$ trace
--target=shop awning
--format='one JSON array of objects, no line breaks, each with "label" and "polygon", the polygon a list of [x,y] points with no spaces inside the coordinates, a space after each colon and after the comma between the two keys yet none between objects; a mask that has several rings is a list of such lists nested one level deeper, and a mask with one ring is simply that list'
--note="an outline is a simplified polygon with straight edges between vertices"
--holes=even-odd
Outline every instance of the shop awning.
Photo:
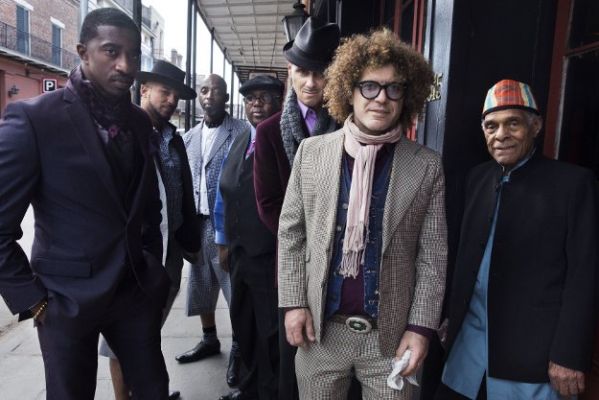
[{"label": "shop awning", "polygon": [[214,39],[225,53],[227,60],[234,65],[234,69],[242,82],[248,79],[250,74],[256,72],[263,72],[276,73],[279,79],[285,80],[287,75],[286,62],[282,54],[282,49],[286,41],[281,22],[282,18],[293,11],[294,0],[196,0],[197,8],[208,29],[214,31]]}]

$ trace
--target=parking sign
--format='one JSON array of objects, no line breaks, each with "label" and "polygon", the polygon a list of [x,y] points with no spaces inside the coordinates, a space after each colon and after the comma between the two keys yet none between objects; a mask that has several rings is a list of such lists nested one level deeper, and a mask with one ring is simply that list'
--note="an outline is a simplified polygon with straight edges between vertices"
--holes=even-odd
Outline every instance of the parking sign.
[{"label": "parking sign", "polygon": [[55,79],[51,79],[47,78],[49,79],[43,79],[43,93],[53,91],[57,89],[57,80]]}]

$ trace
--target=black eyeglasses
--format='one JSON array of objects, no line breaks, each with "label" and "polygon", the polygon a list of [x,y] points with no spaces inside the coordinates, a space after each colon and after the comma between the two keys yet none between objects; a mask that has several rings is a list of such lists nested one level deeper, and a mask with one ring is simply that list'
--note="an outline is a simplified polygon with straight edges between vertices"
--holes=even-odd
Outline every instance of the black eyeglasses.
[{"label": "black eyeglasses", "polygon": [[273,96],[272,94],[268,93],[263,93],[258,96],[255,96],[250,94],[244,97],[244,100],[246,104],[250,104],[255,102],[253,101],[259,100],[264,104],[268,104],[272,103],[274,99],[279,99],[279,97],[277,96]]},{"label": "black eyeglasses", "polygon": [[358,87],[362,96],[369,100],[375,99],[380,93],[383,88],[388,99],[396,101],[400,99],[404,96],[406,85],[405,83],[397,82],[393,82],[383,85],[375,81],[363,81],[357,83],[356,87]]}]

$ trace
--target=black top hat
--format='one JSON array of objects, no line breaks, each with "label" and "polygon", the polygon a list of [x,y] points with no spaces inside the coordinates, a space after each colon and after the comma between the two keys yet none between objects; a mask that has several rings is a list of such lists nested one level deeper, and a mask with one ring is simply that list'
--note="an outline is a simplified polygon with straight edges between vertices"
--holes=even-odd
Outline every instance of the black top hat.
[{"label": "black top hat", "polygon": [[239,92],[244,96],[250,92],[254,90],[270,90],[282,95],[284,90],[284,86],[282,82],[278,79],[268,75],[259,75],[247,81],[239,88]]},{"label": "black top hat", "polygon": [[179,97],[184,100],[194,99],[197,96],[196,91],[184,84],[185,72],[174,65],[168,62],[161,60],[155,62],[151,72],[141,71],[136,74],[136,77],[140,83],[152,82],[156,82],[164,84],[174,89],[179,93]]},{"label": "black top hat", "polygon": [[310,17],[299,30],[294,40],[287,43],[283,48],[284,55],[289,62],[293,64],[308,70],[321,72],[325,70],[328,65],[331,61],[335,50],[339,44],[340,38],[340,31],[338,26],[333,23],[326,23],[316,18]]}]

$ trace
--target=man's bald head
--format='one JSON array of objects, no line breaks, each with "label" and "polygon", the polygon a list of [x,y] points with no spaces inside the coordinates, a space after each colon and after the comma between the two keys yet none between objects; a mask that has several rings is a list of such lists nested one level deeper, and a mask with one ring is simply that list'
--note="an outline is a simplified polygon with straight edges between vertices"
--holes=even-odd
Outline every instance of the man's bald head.
[{"label": "man's bald head", "polygon": [[202,85],[212,84],[213,86],[217,86],[224,90],[226,93],[227,91],[227,84],[225,80],[220,76],[216,74],[209,74],[205,79]]},{"label": "man's bald head", "polygon": [[201,85],[199,92],[199,98],[200,104],[205,113],[205,117],[208,121],[217,120],[225,113],[225,108],[226,104],[229,99],[229,95],[227,92],[227,85],[224,79],[220,76],[216,74],[212,74],[207,76]]}]

